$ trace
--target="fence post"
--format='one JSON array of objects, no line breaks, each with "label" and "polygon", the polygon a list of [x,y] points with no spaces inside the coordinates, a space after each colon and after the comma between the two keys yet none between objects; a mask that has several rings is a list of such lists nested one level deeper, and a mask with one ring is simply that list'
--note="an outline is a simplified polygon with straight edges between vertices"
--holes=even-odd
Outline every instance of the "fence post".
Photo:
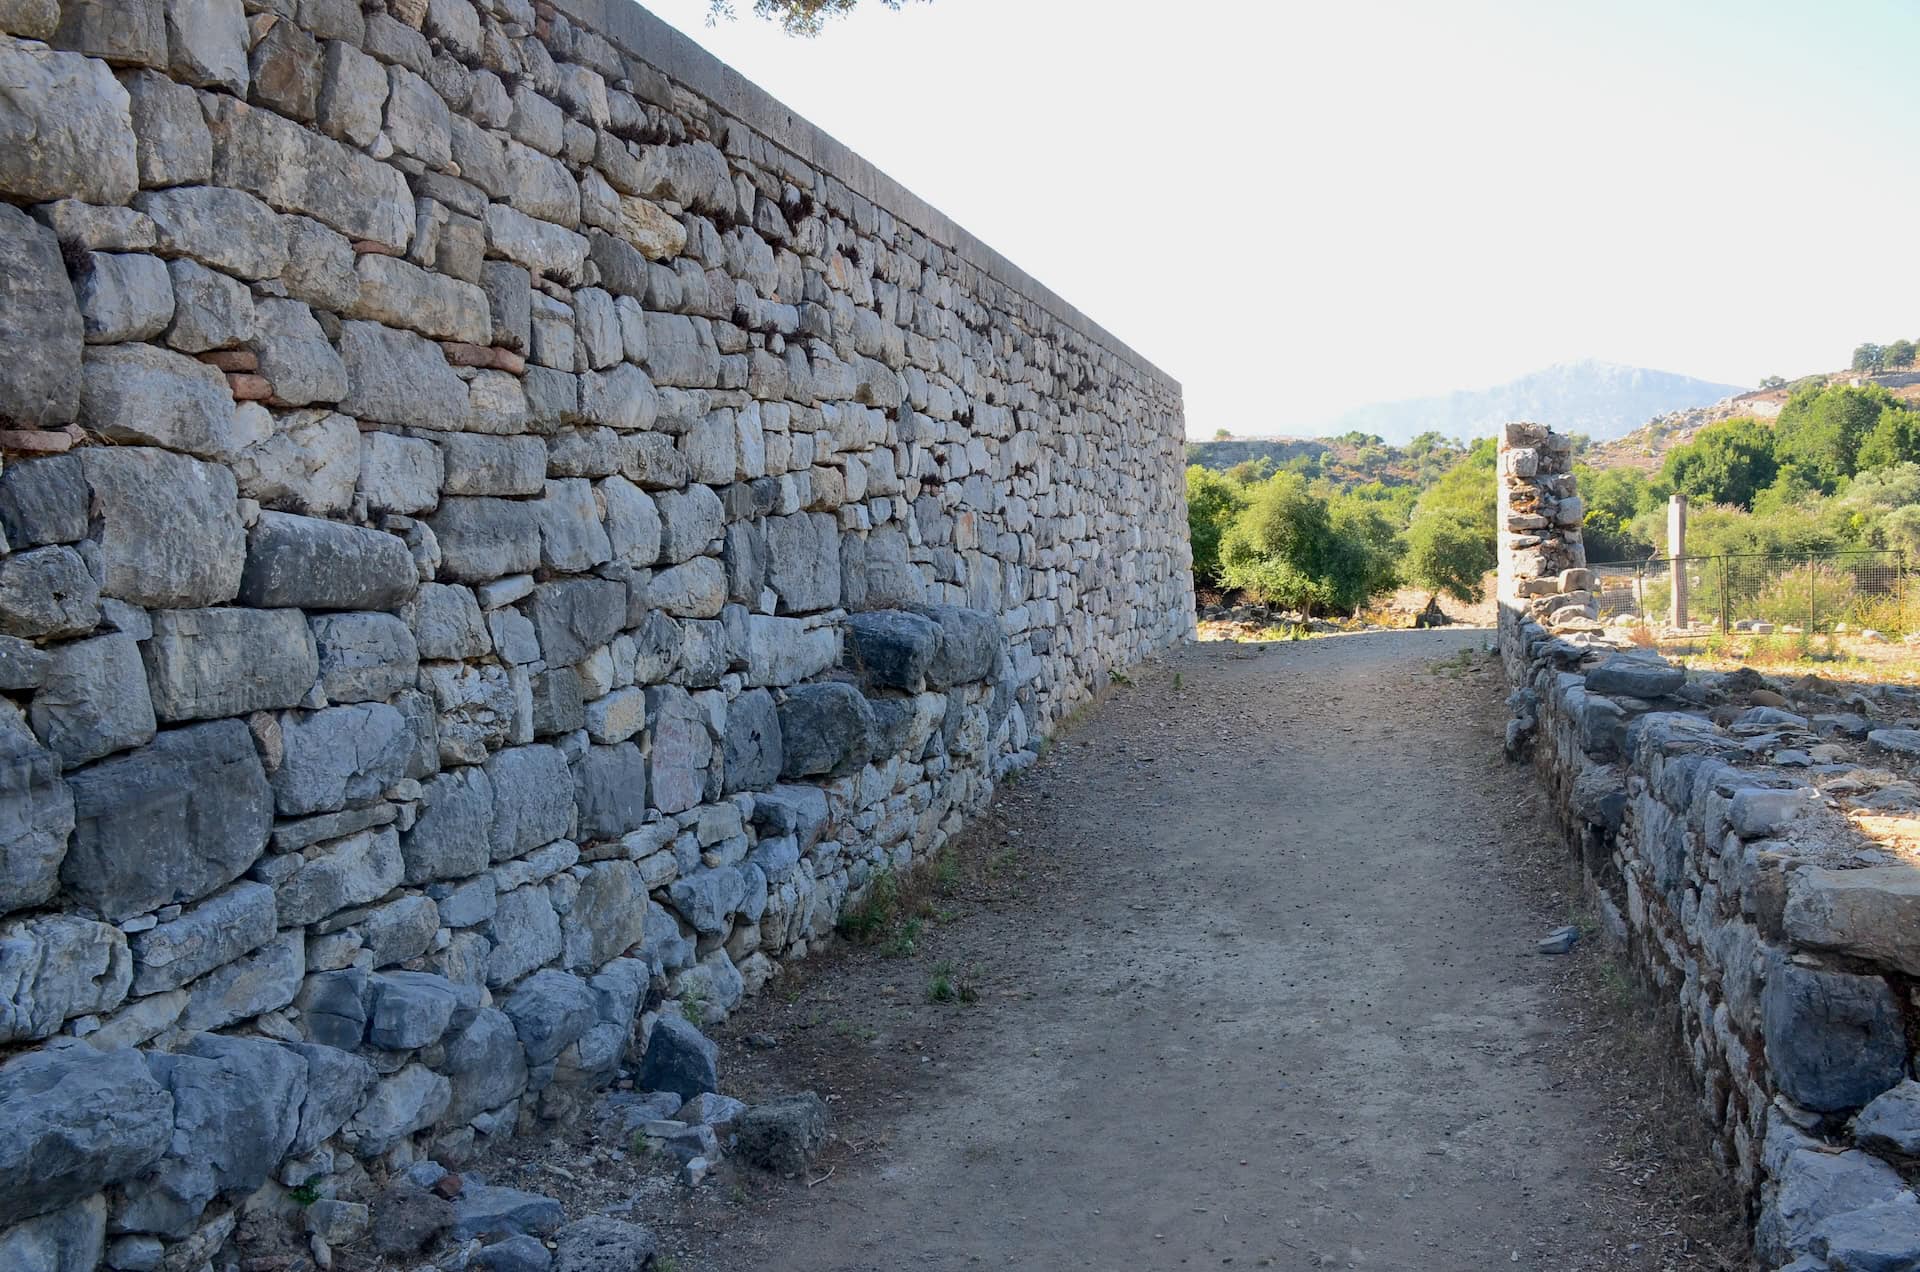
[{"label": "fence post", "polygon": [[1817,618],[1815,576],[1815,556],[1809,552],[1808,561],[1808,618],[1806,633],[1810,639],[1816,630]]},{"label": "fence post", "polygon": [[1722,635],[1729,635],[1731,631],[1729,582],[1727,558],[1723,555],[1717,557],[1720,595],[1720,624]]},{"label": "fence post", "polygon": [[1685,495],[1676,493],[1670,496],[1668,514],[1667,545],[1670,567],[1671,607],[1671,623],[1674,628],[1684,630],[1688,627],[1687,600],[1687,582],[1685,564],[1685,535],[1687,504]]}]

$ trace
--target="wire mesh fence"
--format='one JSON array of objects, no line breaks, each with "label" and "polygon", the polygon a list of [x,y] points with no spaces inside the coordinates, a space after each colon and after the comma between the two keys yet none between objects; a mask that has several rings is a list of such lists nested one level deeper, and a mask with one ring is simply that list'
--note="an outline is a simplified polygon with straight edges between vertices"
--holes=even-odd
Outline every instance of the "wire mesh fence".
[{"label": "wire mesh fence", "polygon": [[1895,639],[1920,631],[1920,596],[1913,563],[1898,551],[1843,551],[1796,554],[1735,554],[1651,558],[1643,561],[1603,563],[1590,566],[1599,618],[1606,624],[1647,627],[1667,636],[1749,633],[1756,635],[1857,634]]}]

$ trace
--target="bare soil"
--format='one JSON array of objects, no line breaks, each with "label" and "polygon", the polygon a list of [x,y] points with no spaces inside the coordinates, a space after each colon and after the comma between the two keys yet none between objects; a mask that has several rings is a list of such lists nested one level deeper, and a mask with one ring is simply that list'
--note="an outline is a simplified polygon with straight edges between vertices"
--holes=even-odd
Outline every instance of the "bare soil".
[{"label": "bare soil", "polygon": [[789,972],[720,1030],[724,1087],[745,1099],[810,1088],[832,1102],[837,1137],[805,1177],[782,1179],[729,1165],[693,1191],[586,1122],[487,1173],[560,1195],[582,1214],[612,1205],[655,1227],[675,1272],[1238,1267],[1458,1270],[1743,1268],[1743,1218],[1703,1156],[1693,1103],[1657,1027],[1592,938],[1562,959],[1533,952],[1541,934],[1583,917],[1564,854],[1527,771],[1501,762],[1502,683],[1482,629],[1337,636],[1268,646],[1208,642],[1181,650],[1112,691],[942,859],[916,877],[873,945],[842,943]]}]

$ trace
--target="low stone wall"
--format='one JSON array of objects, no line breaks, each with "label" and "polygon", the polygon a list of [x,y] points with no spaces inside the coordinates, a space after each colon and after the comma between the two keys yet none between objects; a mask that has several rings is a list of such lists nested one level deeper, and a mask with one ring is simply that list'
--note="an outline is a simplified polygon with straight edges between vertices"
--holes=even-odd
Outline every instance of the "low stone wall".
[{"label": "low stone wall", "polygon": [[[1591,621],[1577,532],[1564,529],[1502,554],[1500,648],[1513,686],[1509,753],[1531,756],[1578,857],[1603,929],[1668,1012],[1699,1083],[1702,1114],[1716,1132],[1716,1155],[1752,1199],[1757,1252],[1766,1268],[1825,1269],[1907,1266],[1920,1254],[1920,1203],[1902,1175],[1920,1155],[1920,1086],[1913,1082],[1916,978],[1920,965],[1920,789],[1912,783],[1920,750],[1920,695],[1902,687],[1771,681],[1750,671],[1690,674]],[[1509,427],[1502,449],[1503,509],[1517,505],[1542,483],[1516,454],[1565,455],[1560,441],[1527,425]],[[1552,576],[1503,568],[1523,550],[1541,551]],[[1517,513],[1501,533],[1539,539],[1541,528]],[[1559,500],[1574,498],[1570,477],[1546,472]]]},{"label": "low stone wall", "polygon": [[0,748],[0,1268],[202,1269],[230,1235],[243,1201],[300,1187],[328,1197],[429,1154],[456,1164],[513,1129],[569,1113],[643,1042],[659,1001],[713,1020],[823,937],[872,878],[935,852],[1064,716],[1121,668],[1192,634],[1179,386],[1007,262],[630,5],[509,0],[0,0],[0,346]]}]

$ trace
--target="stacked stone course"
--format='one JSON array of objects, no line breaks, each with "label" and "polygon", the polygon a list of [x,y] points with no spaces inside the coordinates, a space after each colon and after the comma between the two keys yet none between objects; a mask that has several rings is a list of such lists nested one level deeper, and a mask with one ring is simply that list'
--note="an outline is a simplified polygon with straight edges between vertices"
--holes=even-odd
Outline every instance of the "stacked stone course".
[{"label": "stacked stone course", "polygon": [[1179,386],[895,187],[761,122],[782,112],[755,90],[683,83],[685,47],[634,48],[530,0],[0,0],[0,451],[0,1267],[200,1270],[228,1238],[249,1195],[304,1185],[325,1196],[427,1153],[457,1163],[530,1120],[565,1116],[614,1073],[669,997],[719,1016],[822,938],[872,877],[932,853],[1106,676],[1192,633]]},{"label": "stacked stone course", "polygon": [[1920,1151],[1920,1084],[1913,1081],[1920,968],[1920,870],[1909,853],[1867,839],[1858,828],[1890,817],[1896,829],[1919,813],[1920,697],[1904,687],[1771,682],[1751,671],[1692,673],[1593,623],[1563,438],[1526,424],[1507,426],[1501,445],[1500,647],[1513,691],[1507,746],[1514,757],[1530,752],[1576,854],[1601,926],[1663,1008],[1692,1067],[1717,1157],[1749,1198],[1761,1265],[1801,1272],[1912,1265],[1920,1256],[1920,1200],[1907,1180]]}]

